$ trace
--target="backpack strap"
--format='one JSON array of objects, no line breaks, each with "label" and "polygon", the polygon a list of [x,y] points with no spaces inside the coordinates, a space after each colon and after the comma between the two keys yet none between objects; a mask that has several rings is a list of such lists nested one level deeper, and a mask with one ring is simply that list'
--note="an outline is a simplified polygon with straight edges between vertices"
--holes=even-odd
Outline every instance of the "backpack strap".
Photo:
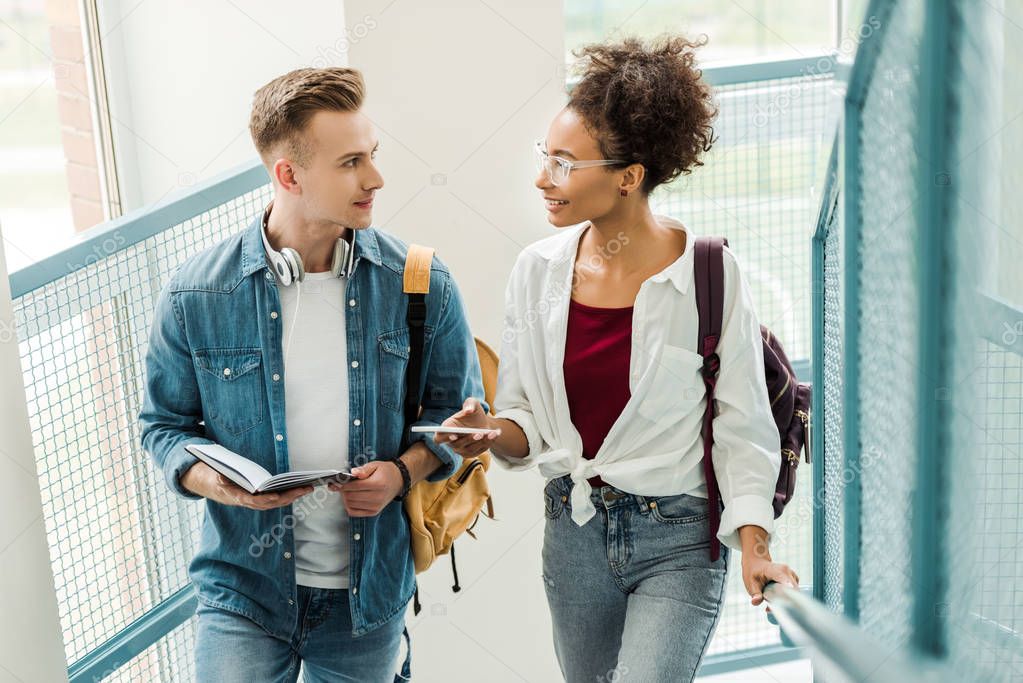
[{"label": "backpack strap", "polygon": [[694,274],[699,322],[698,350],[705,360],[701,372],[706,389],[706,404],[702,432],[704,451],[702,463],[707,487],[711,538],[710,543],[711,560],[716,561],[720,554],[720,542],[717,537],[720,521],[720,499],[718,483],[714,472],[712,457],[714,405],[714,391],[720,367],[720,359],[716,352],[722,326],[724,295],[723,247],[727,245],[727,239],[720,237],[697,237],[694,246]]},{"label": "backpack strap", "polygon": [[405,421],[402,439],[402,451],[407,448],[409,441],[409,430],[412,424],[417,421],[420,413],[421,389],[420,383],[423,359],[426,312],[425,298],[430,286],[430,278],[434,249],[418,245],[410,245],[406,257],[403,281],[403,291],[408,295],[407,322],[409,329],[409,360],[406,373],[406,394],[404,404],[404,417]]}]

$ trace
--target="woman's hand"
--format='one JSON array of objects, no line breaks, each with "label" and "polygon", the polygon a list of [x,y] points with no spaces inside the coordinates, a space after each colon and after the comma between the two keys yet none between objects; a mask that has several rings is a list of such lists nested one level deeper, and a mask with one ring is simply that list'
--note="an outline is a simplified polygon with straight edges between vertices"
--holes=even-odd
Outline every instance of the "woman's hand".
[{"label": "woman's hand", "polygon": [[436,433],[434,437],[435,443],[449,445],[455,452],[464,457],[475,457],[486,451],[501,433],[500,428],[495,428],[491,423],[491,418],[485,413],[479,400],[471,397],[465,400],[462,410],[445,420],[441,426],[491,429],[489,433],[461,435],[441,433]]},{"label": "woman's hand", "polygon": [[742,568],[744,585],[751,597],[751,604],[758,607],[764,600],[763,591],[766,584],[772,581],[798,589],[799,579],[795,572],[786,564],[774,562],[771,557],[769,547],[769,536],[764,528],[756,525],[744,525],[738,529],[742,551]]},{"label": "woman's hand", "polygon": [[742,564],[743,580],[746,588],[751,597],[751,604],[755,607],[764,601],[763,589],[771,580],[798,589],[799,579],[795,572],[786,564],[774,562],[768,557],[763,557],[743,553],[742,558]]}]

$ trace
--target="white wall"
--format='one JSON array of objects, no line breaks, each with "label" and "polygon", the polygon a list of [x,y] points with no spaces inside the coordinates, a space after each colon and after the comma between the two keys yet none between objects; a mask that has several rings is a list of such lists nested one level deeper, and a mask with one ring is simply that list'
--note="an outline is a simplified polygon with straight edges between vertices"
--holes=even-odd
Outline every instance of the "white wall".
[{"label": "white wall", "polygon": [[[451,268],[465,296],[473,330],[495,347],[499,347],[505,282],[516,257],[525,245],[551,233],[534,181],[532,141],[545,135],[550,118],[564,105],[563,34],[562,2],[494,0],[399,1],[347,0],[344,14],[374,27],[351,43],[348,62],[365,73],[368,93],[365,110],[377,125],[381,141],[379,160],[386,184],[379,196],[375,223],[407,240],[432,245]],[[478,681],[560,681],[552,645],[539,559],[543,527],[542,479],[536,473],[510,474],[494,466],[490,478],[499,521],[480,520],[478,542],[468,538],[457,543],[462,592],[452,594],[450,566],[445,557],[421,579],[423,614],[411,622],[414,672],[419,680]]]},{"label": "white wall", "polygon": [[42,506],[33,446],[29,427],[23,379],[14,324],[3,242],[0,238],[0,394],[4,395],[0,415],[0,501],[0,607],[5,622],[0,639],[0,683],[23,681],[66,681],[66,662],[55,597],[53,577],[42,514]]},{"label": "white wall", "polygon": [[488,340],[498,343],[505,279],[522,247],[552,232],[533,180],[535,176],[532,141],[545,135],[549,121],[564,104],[563,33],[560,3],[538,0],[523,3],[458,0],[419,2],[400,0],[374,15],[379,0],[348,0],[345,13],[352,18],[370,16],[375,26],[363,39],[352,42],[348,64],[365,72],[368,94],[365,111],[376,124],[381,138],[379,161],[386,185],[379,195],[375,224],[408,240],[434,246],[461,283],[476,331]]}]

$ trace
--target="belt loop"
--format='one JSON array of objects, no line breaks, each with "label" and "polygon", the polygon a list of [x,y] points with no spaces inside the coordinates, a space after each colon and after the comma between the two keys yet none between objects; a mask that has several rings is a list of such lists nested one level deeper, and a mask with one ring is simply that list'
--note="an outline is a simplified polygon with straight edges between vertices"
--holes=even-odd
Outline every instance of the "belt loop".
[{"label": "belt loop", "polygon": [[641,514],[645,516],[649,514],[649,506],[646,497],[641,495],[635,495],[634,497],[637,503],[638,510]]}]

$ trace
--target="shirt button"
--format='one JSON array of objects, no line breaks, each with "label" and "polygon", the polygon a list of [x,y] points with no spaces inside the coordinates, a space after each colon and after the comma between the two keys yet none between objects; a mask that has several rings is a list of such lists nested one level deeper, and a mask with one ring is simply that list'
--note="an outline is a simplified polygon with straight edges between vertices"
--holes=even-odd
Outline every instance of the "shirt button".
[{"label": "shirt button", "polygon": [[361,535],[359,533],[355,533],[352,538],[356,541],[360,540],[361,539]]},{"label": "shirt button", "polygon": [[271,311],[270,316],[273,319],[277,319],[278,317],[278,313],[275,311]]},{"label": "shirt button", "polygon": [[361,425],[361,420],[359,419],[354,419],[353,421],[353,425],[357,427]]},{"label": "shirt button", "polygon": [[358,593],[358,589],[357,587],[353,587],[352,589],[352,593],[353,595],[357,595]]},{"label": "shirt button", "polygon": [[275,382],[280,380],[280,375],[276,373],[274,373],[272,377]]},{"label": "shirt button", "polygon": [[288,602],[289,605],[295,605],[294,600],[289,598],[287,602]]},{"label": "shirt button", "polygon": [[265,279],[269,281],[273,279],[273,275],[272,274],[269,270],[265,272]]},{"label": "shirt button", "polygon": [[278,442],[283,441],[284,438],[282,434],[276,434],[275,438]]},{"label": "shirt button", "polygon": [[351,307],[355,307],[356,305],[356,301],[355,299],[351,299],[349,302],[349,306]]},{"label": "shirt button", "polygon": [[292,558],[292,554],[290,551],[286,551],[285,553],[284,551],[284,558],[289,560]]},{"label": "shirt button", "polygon": [[223,373],[224,376],[230,376],[231,373],[231,369],[229,368],[224,368]]},{"label": "shirt button", "polygon": [[351,367],[353,368],[357,368],[359,367],[359,363],[358,361],[354,361],[351,363]]}]

